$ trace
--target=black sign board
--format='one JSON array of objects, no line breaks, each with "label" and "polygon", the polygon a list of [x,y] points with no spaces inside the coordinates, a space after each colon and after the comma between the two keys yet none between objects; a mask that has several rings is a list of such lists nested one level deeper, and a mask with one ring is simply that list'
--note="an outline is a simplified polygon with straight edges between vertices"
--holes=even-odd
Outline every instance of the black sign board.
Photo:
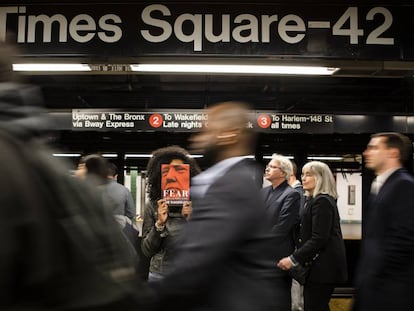
[{"label": "black sign board", "polygon": [[377,5],[373,4],[359,5],[313,5],[309,3],[301,5],[273,3],[254,3],[242,5],[235,3],[209,3],[203,6],[202,2],[184,3],[149,3],[133,4],[129,3],[59,4],[50,5],[30,4],[27,0],[27,4],[5,5],[0,7],[0,41],[14,32],[14,41],[20,45],[26,56],[83,56],[118,57],[208,55],[213,56],[286,56],[304,58],[331,58],[405,60],[414,59],[414,18],[414,5]]},{"label": "black sign board", "polygon": [[[93,131],[162,131],[185,132],[193,132],[200,131],[204,126],[208,126],[208,114],[199,110],[182,110],[139,112],[112,110],[104,111],[97,109],[76,109],[72,111],[72,130]],[[251,113],[251,120],[246,126],[254,129],[260,132],[279,133],[332,133],[334,126],[334,119],[332,115],[309,114],[291,114],[260,111],[255,111]]]}]

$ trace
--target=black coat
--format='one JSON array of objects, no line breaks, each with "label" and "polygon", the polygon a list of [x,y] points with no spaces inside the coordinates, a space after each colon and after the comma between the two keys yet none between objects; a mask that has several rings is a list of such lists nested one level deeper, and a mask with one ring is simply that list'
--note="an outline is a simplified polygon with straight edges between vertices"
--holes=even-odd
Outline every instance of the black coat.
[{"label": "black coat", "polygon": [[347,281],[347,267],[344,243],[340,226],[340,219],[338,209],[335,202],[332,197],[324,194],[320,194],[313,198],[310,198],[305,205],[297,239],[297,244],[298,248],[293,254],[295,259],[302,264],[309,262],[318,254],[318,256],[313,263],[310,274],[308,278],[308,282],[319,283],[339,283]]},{"label": "black coat", "polygon": [[38,94],[33,88],[9,83],[0,83],[0,255],[0,310],[63,310],[80,311],[145,310],[146,302],[143,294],[147,289],[133,272],[136,258],[131,256],[125,239],[110,213],[106,212],[93,188],[87,184],[69,175],[69,164],[51,156],[54,151],[42,142],[42,133],[46,126],[43,122],[42,108],[38,106]]},{"label": "black coat", "polygon": [[[268,199],[265,204],[267,212],[272,222],[272,230],[275,239],[276,257],[276,261],[290,255],[295,250],[294,233],[295,229],[299,221],[300,200],[300,196],[299,192],[295,190],[286,182],[285,182],[278,186],[279,191],[279,195],[275,195]],[[267,196],[272,186],[264,187],[262,191],[264,196]],[[284,271],[278,270],[282,273]]]},{"label": "black coat", "polygon": [[275,310],[274,302],[276,289],[272,277],[276,269],[276,262],[272,253],[273,247],[270,231],[270,224],[265,216],[265,210],[256,181],[254,180],[255,170],[247,159],[235,164],[222,176],[210,185],[204,195],[198,196],[194,188],[203,188],[204,184],[196,184],[192,191],[193,212],[192,216],[181,232],[180,240],[177,244],[177,250],[172,257],[164,279],[157,291],[161,296],[161,311],[166,308],[178,310],[266,311]]},{"label": "black coat", "polygon": [[363,215],[363,235],[360,261],[356,277],[356,300],[355,309],[363,311],[402,310],[414,310],[414,301],[412,297],[414,290],[414,201],[413,197],[414,189],[414,178],[404,169],[398,169],[385,182],[376,196],[370,196],[369,200]]}]

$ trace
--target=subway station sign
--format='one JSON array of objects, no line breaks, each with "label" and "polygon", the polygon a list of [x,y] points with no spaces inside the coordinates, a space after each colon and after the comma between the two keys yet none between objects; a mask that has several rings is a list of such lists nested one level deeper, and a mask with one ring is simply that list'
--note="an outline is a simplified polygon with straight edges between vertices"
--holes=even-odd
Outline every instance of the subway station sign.
[{"label": "subway station sign", "polygon": [[0,5],[0,40],[7,39],[20,45],[25,55],[70,56],[85,56],[120,57],[197,55],[224,56],[282,56],[361,59],[372,59],[405,60],[414,59],[414,5],[383,4],[379,5],[330,5],[263,3],[254,3],[248,4],[199,2],[187,3],[88,3],[43,5],[20,1],[13,5]]},{"label": "subway station sign", "polygon": [[[72,111],[72,130],[89,131],[161,131],[184,132],[193,132],[200,131],[204,126],[208,126],[208,116],[205,112],[198,110],[188,110],[182,111],[178,110],[162,111],[141,112],[113,110],[105,111],[94,109],[76,109]],[[333,115],[312,114],[291,114],[260,111],[251,111],[250,121],[245,125],[260,132],[277,133],[332,133],[334,128],[334,119]]]}]

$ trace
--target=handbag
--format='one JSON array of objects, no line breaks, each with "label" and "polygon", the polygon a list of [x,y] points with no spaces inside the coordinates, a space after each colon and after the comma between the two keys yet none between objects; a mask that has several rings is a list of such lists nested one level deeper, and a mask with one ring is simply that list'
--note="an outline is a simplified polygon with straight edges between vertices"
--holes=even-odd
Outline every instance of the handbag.
[{"label": "handbag", "polygon": [[298,262],[295,266],[293,266],[288,270],[288,274],[300,284],[303,285],[305,284],[310,273],[311,269],[313,263],[319,255],[320,254],[316,254],[312,259],[311,261],[307,262],[304,265]]},{"label": "handbag", "polygon": [[311,266],[310,264],[306,265],[303,265],[299,263],[295,264],[297,265],[291,267],[288,271],[288,274],[300,284],[303,285],[305,284],[310,272]]}]

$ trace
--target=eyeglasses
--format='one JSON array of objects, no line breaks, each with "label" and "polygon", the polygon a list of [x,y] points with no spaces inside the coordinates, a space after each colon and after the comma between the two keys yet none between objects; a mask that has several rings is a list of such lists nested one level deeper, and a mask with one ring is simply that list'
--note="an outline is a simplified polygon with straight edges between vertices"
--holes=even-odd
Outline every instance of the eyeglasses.
[{"label": "eyeglasses", "polygon": [[267,165],[266,168],[267,170],[267,168],[274,169],[281,169],[281,167],[271,165]]}]

